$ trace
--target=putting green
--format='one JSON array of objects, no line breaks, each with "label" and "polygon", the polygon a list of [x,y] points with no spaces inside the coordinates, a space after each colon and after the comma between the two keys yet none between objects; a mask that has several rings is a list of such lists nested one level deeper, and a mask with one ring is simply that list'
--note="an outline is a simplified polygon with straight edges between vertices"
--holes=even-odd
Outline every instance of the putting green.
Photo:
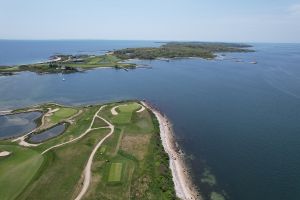
[{"label": "putting green", "polygon": [[0,160],[0,181],[1,185],[0,190],[0,199],[2,200],[15,199],[25,188],[30,182],[40,167],[43,161],[43,156],[37,152],[33,150],[26,148],[19,147],[10,145],[0,145],[0,148],[12,152],[12,154],[8,157]]},{"label": "putting green", "polygon": [[119,106],[118,109],[120,112],[132,112],[141,108],[141,105],[137,103],[133,102],[135,103],[132,103],[124,105]]},{"label": "putting green", "polygon": [[121,181],[122,172],[123,164],[124,163],[112,163],[110,167],[108,179],[108,182],[117,182]]}]

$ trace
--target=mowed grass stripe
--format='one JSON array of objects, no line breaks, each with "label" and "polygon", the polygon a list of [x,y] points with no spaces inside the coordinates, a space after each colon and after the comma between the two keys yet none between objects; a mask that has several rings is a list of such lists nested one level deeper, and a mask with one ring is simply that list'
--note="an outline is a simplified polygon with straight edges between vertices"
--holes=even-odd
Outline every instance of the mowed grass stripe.
[{"label": "mowed grass stripe", "polygon": [[124,163],[112,163],[110,169],[108,178],[108,182],[117,182],[121,181],[122,172],[123,164]]}]

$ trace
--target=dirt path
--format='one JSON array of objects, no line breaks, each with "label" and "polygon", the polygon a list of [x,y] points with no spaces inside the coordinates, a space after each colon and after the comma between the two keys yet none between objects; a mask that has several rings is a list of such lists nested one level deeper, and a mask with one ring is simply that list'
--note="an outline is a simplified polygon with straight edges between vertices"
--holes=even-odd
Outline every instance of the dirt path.
[{"label": "dirt path", "polygon": [[93,130],[95,130],[95,128],[92,128],[95,118],[99,115],[97,114],[106,106],[101,106],[98,111],[97,111],[93,117],[92,121],[88,129],[83,133],[79,136],[73,139],[63,143],[55,145],[51,147],[50,147],[42,152],[42,154],[44,154],[49,151],[55,148],[65,145],[69,143],[71,143],[80,139],[86,135],[88,133]]},{"label": "dirt path", "polygon": [[97,113],[98,117],[107,123],[109,128],[110,128],[110,132],[100,141],[98,143],[93,150],[89,158],[85,168],[84,171],[84,177],[83,186],[80,192],[76,198],[74,199],[77,200],[81,200],[81,199],[84,195],[88,189],[89,186],[91,181],[91,168],[93,160],[94,157],[97,151],[100,147],[104,141],[112,135],[114,131],[114,125],[113,125],[105,119],[98,115],[98,111]]}]

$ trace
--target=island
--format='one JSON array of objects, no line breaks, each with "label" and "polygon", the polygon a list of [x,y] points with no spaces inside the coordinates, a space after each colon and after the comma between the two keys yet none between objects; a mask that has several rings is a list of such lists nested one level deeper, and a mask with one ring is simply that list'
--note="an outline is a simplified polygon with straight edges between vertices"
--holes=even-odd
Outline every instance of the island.
[{"label": "island", "polygon": [[[189,173],[184,161],[184,156],[175,143],[172,126],[167,117],[145,101],[124,101],[100,105],[74,106],[67,106],[51,103],[4,112],[0,117],[14,116],[23,117],[35,113],[31,118],[37,125],[30,130],[23,133],[2,135],[0,142],[0,196],[2,200],[13,199],[73,199],[77,200],[104,199],[201,199],[200,194],[192,183]],[[23,126],[18,123],[6,126],[10,129],[14,126]]]},{"label": "island", "polygon": [[253,52],[251,45],[234,43],[186,42],[167,42],[158,47],[132,48],[127,48],[108,52],[103,55],[55,55],[50,57],[49,61],[39,63],[13,66],[0,66],[0,75],[12,75],[17,72],[28,71],[39,73],[41,74],[46,73],[74,73],[96,68],[111,67],[117,69],[132,69],[138,66],[134,63],[130,63],[129,59],[144,59],[148,60],[159,59],[187,58],[194,57],[206,59],[213,59],[216,57],[216,53],[229,52]]}]

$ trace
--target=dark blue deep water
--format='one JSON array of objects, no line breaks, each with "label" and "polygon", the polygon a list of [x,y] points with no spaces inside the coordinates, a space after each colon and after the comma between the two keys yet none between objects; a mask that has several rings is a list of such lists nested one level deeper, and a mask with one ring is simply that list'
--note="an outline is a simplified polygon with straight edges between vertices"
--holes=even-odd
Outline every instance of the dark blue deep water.
[{"label": "dark blue deep water", "polygon": [[[189,157],[196,184],[201,187],[203,192],[212,191],[201,184],[201,174],[204,168],[208,168],[216,176],[217,184],[214,189],[218,191],[225,191],[230,199],[239,200],[300,200],[300,63],[300,44],[254,44],[255,53],[243,53],[227,54],[223,60],[181,59],[168,62],[162,61],[139,61],[149,65],[153,69],[139,69],[128,71],[109,69],[101,69],[80,73],[64,75],[66,81],[62,81],[60,76],[56,74],[48,75],[38,75],[27,72],[12,76],[0,76],[0,110],[10,109],[23,106],[52,101],[67,104],[83,104],[107,102],[116,100],[131,99],[147,99],[158,107],[169,117],[174,124],[176,135],[181,146]],[[7,64],[26,63],[46,59],[54,53],[77,53],[83,51],[92,52],[123,47],[142,46],[156,46],[158,43],[138,41],[0,41],[0,64]],[[256,65],[248,62],[256,60]],[[243,62],[236,62],[237,58]]]}]

